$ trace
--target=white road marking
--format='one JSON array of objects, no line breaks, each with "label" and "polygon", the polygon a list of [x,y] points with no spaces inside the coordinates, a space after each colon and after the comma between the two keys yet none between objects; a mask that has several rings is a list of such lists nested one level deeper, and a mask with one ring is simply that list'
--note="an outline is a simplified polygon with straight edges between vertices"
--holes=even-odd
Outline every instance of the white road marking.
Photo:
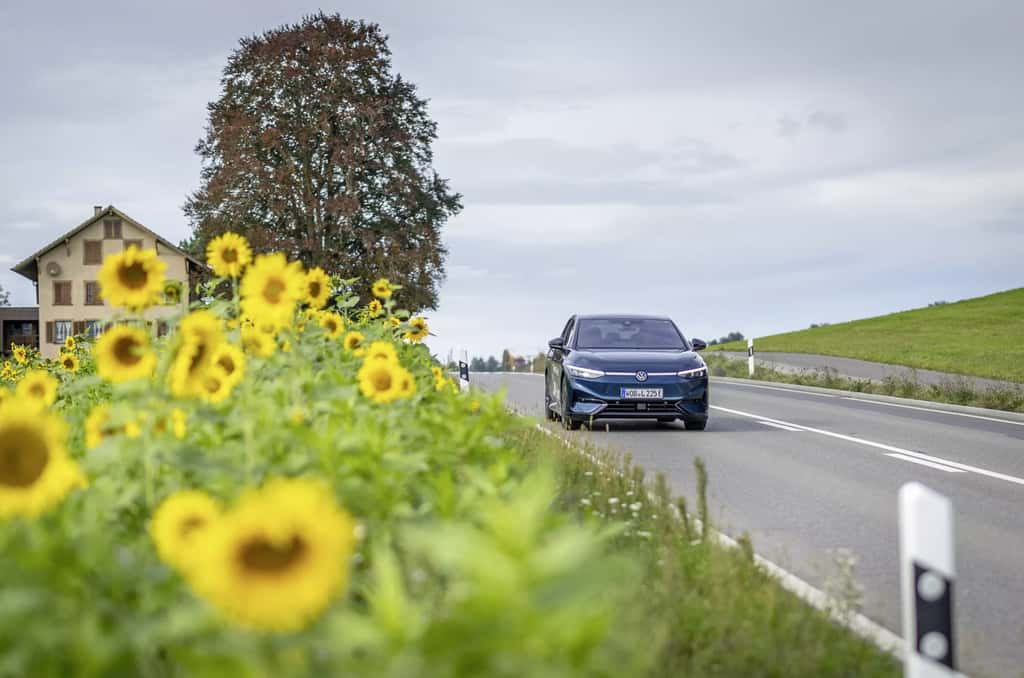
[{"label": "white road marking", "polygon": [[790,427],[771,422],[766,421],[762,421],[757,422],[763,425],[780,429],[792,432],[799,432],[800,429]]},{"label": "white road marking", "polygon": [[908,409],[928,412],[983,420],[1012,425],[1024,426],[1024,421],[1018,421],[994,417],[919,406],[887,402],[839,394],[830,394],[820,393],[793,388],[786,388],[756,384],[748,384],[733,382],[726,382],[725,386],[737,386],[747,388],[754,388],[804,394],[819,397],[846,400],[876,405]]},{"label": "white road marking", "polygon": [[919,459],[898,453],[887,453],[886,456],[918,464],[942,471],[953,473],[963,473],[964,471],[960,469]]},{"label": "white road marking", "polygon": [[950,415],[996,422],[1006,424],[1024,426],[1024,422],[967,413],[943,410],[932,408],[879,401],[875,401],[856,397],[843,396],[843,398],[854,401],[900,408],[916,410]]},{"label": "white road marking", "polygon": [[1024,478],[1014,476],[926,454],[860,438],[766,417],[719,406],[711,405],[711,409],[717,410],[737,415],[792,427],[802,430],[862,445],[900,454],[966,471],[1020,485],[1024,485]]}]

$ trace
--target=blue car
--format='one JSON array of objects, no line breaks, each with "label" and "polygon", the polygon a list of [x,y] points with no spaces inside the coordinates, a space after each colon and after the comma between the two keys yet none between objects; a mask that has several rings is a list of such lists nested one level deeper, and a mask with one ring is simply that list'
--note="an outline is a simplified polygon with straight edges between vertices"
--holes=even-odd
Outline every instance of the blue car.
[{"label": "blue car", "polygon": [[578,315],[569,319],[561,335],[550,341],[545,370],[545,409],[548,420],[560,419],[566,428],[575,429],[586,422],[591,428],[597,419],[655,419],[660,422],[683,421],[686,429],[704,430],[708,420],[708,371],[705,362],[696,352],[706,348],[706,343],[699,339],[688,340],[669,317],[631,315]]}]

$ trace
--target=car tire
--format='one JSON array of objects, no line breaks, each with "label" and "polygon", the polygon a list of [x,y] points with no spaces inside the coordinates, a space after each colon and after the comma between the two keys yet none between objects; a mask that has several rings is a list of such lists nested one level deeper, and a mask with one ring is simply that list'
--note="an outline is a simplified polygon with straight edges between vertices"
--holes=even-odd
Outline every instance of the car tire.
[{"label": "car tire", "polygon": [[563,379],[560,394],[561,392],[561,414],[560,416],[564,429],[574,431],[580,428],[581,422],[573,418],[568,411],[568,383]]},{"label": "car tire", "polygon": [[707,419],[702,421],[685,421],[684,424],[686,430],[695,430],[702,431],[706,429],[707,423]]},{"label": "car tire", "polygon": [[673,422],[677,419],[674,417],[662,417],[657,419],[658,423],[664,424],[668,424]]},{"label": "car tire", "polygon": [[544,411],[546,421],[553,421],[557,419],[557,415],[551,406],[551,397],[547,390],[548,387],[547,376],[545,373]]}]

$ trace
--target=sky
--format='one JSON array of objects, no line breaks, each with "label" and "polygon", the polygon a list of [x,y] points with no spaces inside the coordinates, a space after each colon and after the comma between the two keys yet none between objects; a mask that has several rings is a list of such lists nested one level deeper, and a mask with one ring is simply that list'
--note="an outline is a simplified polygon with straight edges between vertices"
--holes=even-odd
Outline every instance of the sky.
[{"label": "sky", "polygon": [[417,85],[439,127],[434,166],[464,198],[465,209],[443,231],[449,255],[439,308],[429,314],[432,350],[442,357],[456,347],[477,355],[539,352],[573,313],[632,312],[671,315],[687,336],[709,339],[737,330],[752,337],[1024,287],[1024,2],[943,0],[841,3],[788,0],[768,2],[349,2],[331,5],[289,1],[39,3],[7,0],[0,7],[0,206],[0,283],[16,306],[34,304],[32,284],[7,269],[91,214],[92,206],[113,204],[175,243],[189,233],[180,205],[198,187],[200,163],[193,150],[206,122],[206,104],[218,97],[220,72],[239,39],[319,10],[377,22],[390,37],[394,70]]}]

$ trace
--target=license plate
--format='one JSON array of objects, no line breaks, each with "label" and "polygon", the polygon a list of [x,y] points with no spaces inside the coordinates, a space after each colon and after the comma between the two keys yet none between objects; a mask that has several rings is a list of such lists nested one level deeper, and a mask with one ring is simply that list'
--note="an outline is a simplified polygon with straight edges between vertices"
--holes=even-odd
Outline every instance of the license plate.
[{"label": "license plate", "polygon": [[652,400],[663,399],[663,389],[659,388],[621,388],[621,399]]}]

